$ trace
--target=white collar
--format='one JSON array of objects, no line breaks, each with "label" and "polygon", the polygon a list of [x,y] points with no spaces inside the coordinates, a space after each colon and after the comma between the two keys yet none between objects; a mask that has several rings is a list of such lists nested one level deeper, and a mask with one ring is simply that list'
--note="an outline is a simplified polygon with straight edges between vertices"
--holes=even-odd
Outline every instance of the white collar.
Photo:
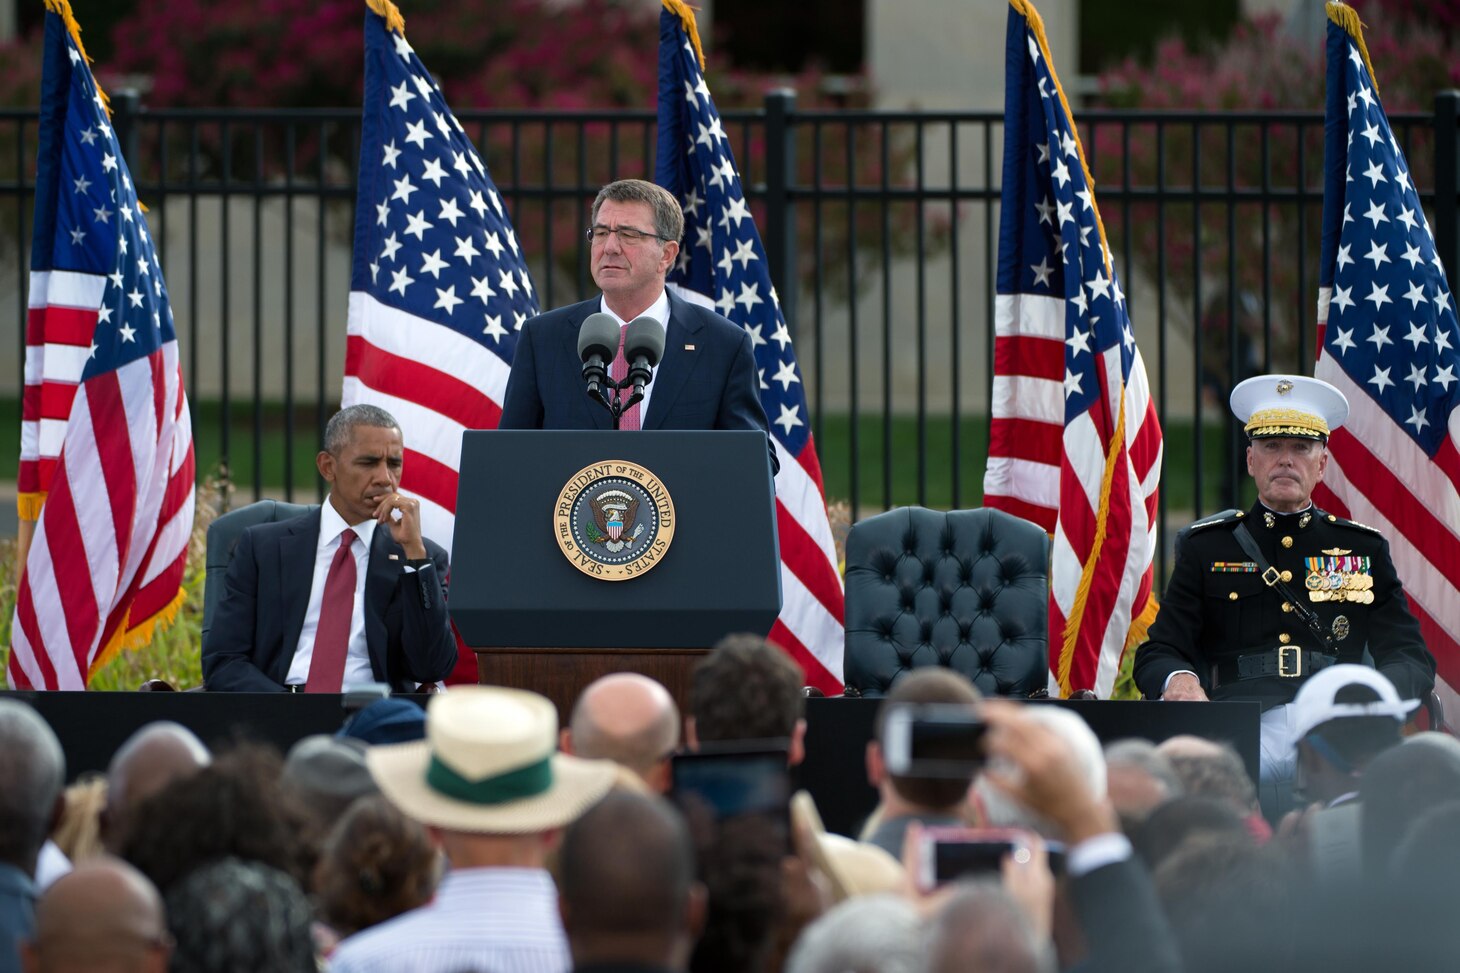
[{"label": "white collar", "polygon": [[[658,321],[667,328],[669,316],[669,303],[667,289],[661,291],[659,298],[637,317],[649,316]],[[612,311],[607,304],[606,297],[600,296],[600,306],[602,311],[609,314],[619,323],[621,327],[629,323]]]},{"label": "white collar", "polygon": [[348,524],[335,508],[327,496],[321,508],[319,537],[317,547],[337,547],[339,535],[347,528],[352,529],[368,550],[373,540],[373,532],[378,523],[373,519],[368,519],[358,524]]}]

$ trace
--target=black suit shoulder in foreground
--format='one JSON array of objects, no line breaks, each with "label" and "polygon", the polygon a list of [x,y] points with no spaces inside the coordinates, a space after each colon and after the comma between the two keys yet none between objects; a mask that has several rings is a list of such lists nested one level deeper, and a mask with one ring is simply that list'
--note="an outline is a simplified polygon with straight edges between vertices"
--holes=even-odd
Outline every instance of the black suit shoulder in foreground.
[{"label": "black suit shoulder in foreground", "polygon": [[1088,948],[1086,960],[1073,968],[1081,973],[1175,973],[1183,968],[1183,962],[1176,941],[1160,905],[1150,878],[1139,861],[1132,857],[1099,866],[1068,881],[1071,900]]}]

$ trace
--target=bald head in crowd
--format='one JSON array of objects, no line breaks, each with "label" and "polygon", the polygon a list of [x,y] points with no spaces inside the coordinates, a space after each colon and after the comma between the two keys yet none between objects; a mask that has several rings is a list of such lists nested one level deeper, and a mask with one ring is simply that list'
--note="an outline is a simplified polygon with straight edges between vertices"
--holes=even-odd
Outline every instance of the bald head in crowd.
[{"label": "bald head in crowd", "polygon": [[133,867],[117,859],[103,857],[82,863],[52,884],[37,904],[35,934],[22,948],[23,969],[28,973],[160,973],[167,969],[171,950],[161,897],[149,880]]},{"label": "bald head in crowd", "polygon": [[28,705],[9,699],[0,699],[0,861],[33,876],[39,851],[60,812],[65,772],[64,756],[57,737],[43,719]]},{"label": "bald head in crowd", "polygon": [[643,675],[625,672],[611,674],[597,680],[584,689],[574,707],[569,726],[562,731],[561,745],[564,752],[583,758],[610,760],[634,772],[657,792],[666,792],[670,783],[669,758],[679,745],[680,714],[673,698],[661,684]]},{"label": "bald head in crowd", "polygon": [[129,737],[114,754],[108,769],[108,795],[103,827],[104,843],[109,851],[117,853],[123,842],[131,810],[174,780],[191,776],[211,764],[211,756],[207,748],[193,732],[178,723],[159,721],[144,726]]}]

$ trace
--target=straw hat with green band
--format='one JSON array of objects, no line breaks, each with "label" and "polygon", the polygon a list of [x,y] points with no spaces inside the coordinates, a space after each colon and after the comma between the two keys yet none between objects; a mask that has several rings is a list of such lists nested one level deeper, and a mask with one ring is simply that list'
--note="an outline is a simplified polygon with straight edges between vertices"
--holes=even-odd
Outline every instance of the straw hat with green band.
[{"label": "straw hat with green band", "polygon": [[495,834],[529,834],[568,825],[607,793],[617,776],[612,762],[586,761],[556,752],[558,730],[555,706],[536,693],[493,687],[465,686],[433,697],[426,714],[426,740],[371,748],[366,757],[370,772],[387,798],[408,815],[425,824],[449,830]]},{"label": "straw hat with green band", "polygon": [[1246,379],[1233,389],[1230,399],[1232,411],[1243,424],[1249,439],[1284,437],[1312,439],[1322,442],[1348,418],[1349,406],[1344,394],[1327,382],[1300,375],[1267,375]]}]

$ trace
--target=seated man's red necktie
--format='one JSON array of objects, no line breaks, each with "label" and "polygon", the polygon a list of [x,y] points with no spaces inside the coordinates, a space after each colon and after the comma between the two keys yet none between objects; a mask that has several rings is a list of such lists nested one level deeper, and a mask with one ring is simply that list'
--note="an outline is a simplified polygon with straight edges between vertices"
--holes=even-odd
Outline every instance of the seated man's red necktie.
[{"label": "seated man's red necktie", "polygon": [[[627,325],[622,325],[621,329],[619,349],[610,367],[610,377],[617,381],[621,381],[628,375],[628,364],[624,354],[624,342]],[[620,430],[637,430],[641,428],[640,419],[642,403],[636,403],[631,407],[625,410],[620,417]],[[626,388],[622,392],[625,402],[631,390]]]},{"label": "seated man's red necktie", "polygon": [[340,544],[328,570],[305,691],[337,693],[341,691],[353,615],[357,573],[356,563],[351,548],[357,534],[347,527],[340,535]]}]

